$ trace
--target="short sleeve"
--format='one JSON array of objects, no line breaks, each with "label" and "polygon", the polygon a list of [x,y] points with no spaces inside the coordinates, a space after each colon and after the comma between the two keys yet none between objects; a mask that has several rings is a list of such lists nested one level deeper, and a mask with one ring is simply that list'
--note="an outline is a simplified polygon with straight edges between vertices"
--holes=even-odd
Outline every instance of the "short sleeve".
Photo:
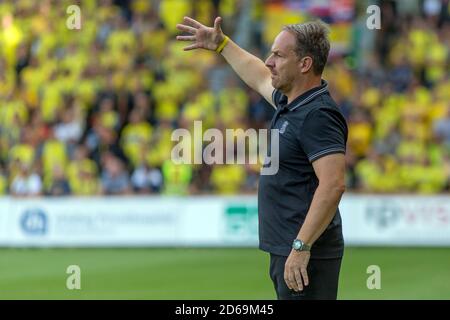
[{"label": "short sleeve", "polygon": [[320,158],[327,155],[337,153],[344,153],[345,155],[348,130],[346,122],[342,114],[337,110],[330,108],[320,108],[309,113],[303,123],[299,137],[301,145],[308,158],[311,163]]}]

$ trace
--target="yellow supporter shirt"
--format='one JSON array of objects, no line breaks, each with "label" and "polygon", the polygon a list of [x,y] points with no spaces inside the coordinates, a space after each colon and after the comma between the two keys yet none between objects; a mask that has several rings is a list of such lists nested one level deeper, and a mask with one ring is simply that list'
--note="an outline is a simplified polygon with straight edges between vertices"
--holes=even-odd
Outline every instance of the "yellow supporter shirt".
[{"label": "yellow supporter shirt", "polygon": [[414,158],[418,161],[422,160],[426,155],[426,148],[424,143],[420,141],[416,140],[413,140],[409,141],[403,141],[398,145],[397,150],[397,156],[402,157]]},{"label": "yellow supporter shirt", "polygon": [[134,13],[135,12],[140,13],[144,13],[149,12],[152,7],[152,3],[146,0],[136,0],[132,2],[131,7]]},{"label": "yellow supporter shirt", "polygon": [[446,183],[446,178],[445,171],[443,166],[418,166],[417,171],[417,176],[418,184],[417,188],[420,193],[429,194],[434,194],[443,191]]},{"label": "yellow supporter shirt", "polygon": [[108,111],[102,112],[99,116],[99,120],[101,125],[106,128],[111,129],[116,129],[119,124],[119,115],[116,111],[110,110],[112,111]]},{"label": "yellow supporter shirt", "polygon": [[16,83],[16,76],[15,72],[10,69],[9,71],[5,71],[1,74],[0,75],[0,96],[6,96],[12,92],[15,87]]},{"label": "yellow supporter shirt", "polygon": [[186,104],[183,111],[183,117],[191,122],[198,120],[202,120],[203,116],[203,110],[200,104],[193,102]]},{"label": "yellow supporter shirt", "polygon": [[236,12],[237,5],[236,0],[221,0],[220,3],[219,9],[222,16],[226,17],[228,16],[229,17],[233,16]]},{"label": "yellow supporter shirt", "polygon": [[159,30],[156,30],[142,34],[142,40],[144,47],[155,59],[162,58],[164,54],[168,40],[169,40],[169,36],[167,31],[163,29]]},{"label": "yellow supporter shirt", "polygon": [[243,89],[239,88],[228,88],[222,90],[219,94],[218,98],[220,107],[219,112],[220,120],[228,127],[234,127],[237,123],[239,118],[245,115],[248,103],[248,98]]},{"label": "yellow supporter shirt", "polygon": [[147,163],[152,167],[158,167],[162,166],[163,162],[171,157],[171,153],[173,145],[173,143],[171,140],[171,136],[173,131],[172,128],[163,128],[159,127],[158,132],[155,132],[155,135],[158,135],[157,140],[152,143],[152,147],[147,151],[146,158]]},{"label": "yellow supporter shirt", "polygon": [[134,50],[136,45],[136,41],[135,37],[133,33],[130,29],[127,29],[123,30],[118,30],[111,33],[107,41],[107,44],[108,50],[113,52],[122,51],[125,47],[129,50]]},{"label": "yellow supporter shirt", "polygon": [[446,70],[446,62],[448,54],[448,49],[443,43],[435,42],[428,48],[428,54],[427,65],[425,71],[427,78],[433,82],[437,82],[443,80],[448,73],[448,70]]},{"label": "yellow supporter shirt", "polygon": [[417,190],[417,187],[419,179],[419,175],[421,174],[420,170],[420,166],[419,166],[415,164],[411,164],[407,163],[409,164],[403,164],[399,165],[398,173],[399,179],[399,183],[401,187],[402,190],[407,191],[413,191]]},{"label": "yellow supporter shirt", "polygon": [[414,102],[416,102],[416,107],[423,108],[425,108],[426,110],[428,104],[431,102],[432,98],[430,90],[425,87],[421,87],[423,86],[419,87],[414,91]]},{"label": "yellow supporter shirt", "polygon": [[39,61],[43,61],[47,60],[48,54],[48,53],[56,48],[58,41],[58,39],[55,33],[49,31],[49,32],[42,34],[39,35],[40,41],[40,45],[37,52],[37,56],[39,59]]},{"label": "yellow supporter shirt", "polygon": [[127,87],[130,91],[134,92],[137,91],[141,85],[144,89],[149,90],[152,88],[154,81],[154,77],[153,73],[147,70],[141,70],[133,73],[129,79],[127,83]]},{"label": "yellow supporter shirt", "polygon": [[413,29],[409,34],[409,40],[412,46],[410,50],[407,51],[412,62],[414,66],[418,66],[424,63],[430,38],[429,34],[424,30],[417,29]]},{"label": "yellow supporter shirt", "polygon": [[213,167],[211,175],[211,183],[216,190],[220,194],[238,194],[241,188],[245,182],[246,177],[246,173],[243,165],[229,164],[231,165],[218,165]]},{"label": "yellow supporter shirt", "polygon": [[14,20],[13,15],[3,16],[3,22],[9,17],[10,21],[10,25],[5,27],[5,24],[2,28],[1,35],[1,43],[3,55],[8,65],[15,65],[16,61],[16,52],[17,48],[24,38],[24,33]]},{"label": "yellow supporter shirt", "polygon": [[[91,51],[89,49],[93,42],[94,44],[97,33],[99,25],[95,22],[94,17],[98,8],[90,12],[94,13],[90,16],[87,14],[83,17],[83,7],[82,9],[81,30],[71,30],[67,28],[61,28],[62,34],[68,41],[74,40],[79,48],[84,52],[87,53]],[[65,20],[60,23],[62,24],[66,23]]]},{"label": "yellow supporter shirt", "polygon": [[48,32],[49,26],[49,22],[47,18],[43,15],[34,15],[31,17],[30,24],[30,30],[33,34],[37,35],[41,35],[47,32]]},{"label": "yellow supporter shirt", "polygon": [[444,166],[445,160],[444,162],[445,156],[448,152],[445,150],[445,146],[435,143],[430,143],[428,146],[428,159],[430,160],[431,164],[431,165],[440,166]]},{"label": "yellow supporter shirt", "polygon": [[32,165],[35,155],[35,151],[33,147],[31,145],[27,144],[20,144],[13,146],[10,150],[9,154],[9,158],[10,162],[13,161],[19,160],[21,163],[30,167]]},{"label": "yellow supporter shirt", "polygon": [[158,119],[168,120],[172,120],[176,118],[178,114],[179,107],[178,103],[174,100],[170,99],[165,99],[167,100],[158,101],[155,107],[155,114]]},{"label": "yellow supporter shirt", "polygon": [[443,101],[450,101],[450,78],[449,80],[440,82],[441,83],[437,83],[435,87],[435,91],[437,95],[437,98]]},{"label": "yellow supporter shirt", "polygon": [[398,179],[398,166],[394,157],[384,156],[381,161],[382,169],[379,175],[375,181],[374,187],[374,191],[385,193],[390,193],[398,191],[400,186]]},{"label": "yellow supporter shirt", "polygon": [[54,139],[50,139],[52,140],[47,140],[44,144],[42,152],[42,159],[44,178],[44,184],[46,188],[50,186],[52,182],[53,169],[55,166],[59,166],[64,169],[66,168],[67,158],[66,145],[58,140]]},{"label": "yellow supporter shirt", "polygon": [[143,145],[148,145],[151,140],[153,129],[149,123],[145,122],[142,122],[134,124],[128,124],[123,130],[121,139],[121,143],[123,147],[126,156],[130,159],[134,166],[138,165],[140,161],[141,157],[141,153],[143,149]]},{"label": "yellow supporter shirt", "polygon": [[97,167],[94,161],[89,159],[84,159],[80,161],[72,161],[68,166],[68,178],[72,193],[76,195],[94,195],[99,193],[100,187],[98,176],[98,172]]},{"label": "yellow supporter shirt", "polygon": [[221,90],[218,97],[221,108],[232,108],[238,112],[243,112],[247,109],[248,101],[248,96],[243,88],[233,87],[231,88],[227,88]]},{"label": "yellow supporter shirt", "polygon": [[178,33],[178,30],[176,28],[176,24],[182,22],[184,16],[191,16],[191,2],[184,0],[162,0],[159,7],[159,14],[167,30],[171,33]]},{"label": "yellow supporter shirt", "polygon": [[16,116],[23,125],[28,119],[29,115],[28,110],[23,101],[19,100],[13,100],[3,104],[3,106],[0,105],[0,124],[6,128],[11,128],[11,126],[16,126],[17,124],[15,120]]},{"label": "yellow supporter shirt", "polygon": [[[91,79],[80,79],[77,84],[78,85],[74,88],[74,94],[78,97],[79,97],[86,107],[90,107],[94,102],[96,98],[97,91],[98,91],[100,86],[98,81]],[[86,109],[83,111],[87,111]]]},{"label": "yellow supporter shirt", "polygon": [[376,108],[380,104],[381,98],[381,94],[380,90],[377,89],[372,87],[364,91],[361,98],[362,100],[363,105],[369,108],[370,109]]},{"label": "yellow supporter shirt", "polygon": [[52,81],[54,82],[47,83],[43,91],[43,95],[42,97],[41,104],[42,118],[47,122],[53,122],[56,118],[57,112],[62,106],[62,84],[57,81]]},{"label": "yellow supporter shirt", "polygon": [[214,17],[212,17],[213,11],[212,1],[208,0],[197,0],[195,1],[196,11],[196,19],[205,23],[209,25],[213,24],[214,20],[213,22]]},{"label": "yellow supporter shirt", "polygon": [[216,99],[213,93],[209,91],[206,91],[198,95],[196,101],[200,107],[203,111],[203,116],[204,126],[208,128],[214,127],[217,119],[217,116],[215,107],[215,103]]},{"label": "yellow supporter shirt", "polygon": [[416,121],[418,120],[413,121],[406,119],[400,124],[401,132],[402,136],[409,136],[413,137],[419,141],[425,141],[430,135],[430,130],[428,124],[424,121]]},{"label": "yellow supporter shirt", "polygon": [[345,66],[342,62],[331,68],[327,73],[334,79],[334,84],[336,88],[344,97],[348,97],[352,95],[355,91],[354,86],[353,76]]},{"label": "yellow supporter shirt", "polygon": [[[61,62],[60,67],[62,69],[66,69],[70,71],[70,75],[74,80],[78,78],[88,63],[89,61],[89,54],[80,50],[76,52],[66,56]],[[72,84],[72,89],[73,87],[73,82]]]},{"label": "yellow supporter shirt", "polygon": [[156,100],[155,112],[155,116],[159,119],[172,120],[176,118],[178,114],[179,110],[179,105],[180,97],[184,93],[180,92],[180,87],[176,86],[176,84],[167,82],[156,82],[153,88],[153,93]]},{"label": "yellow supporter shirt", "polygon": [[0,195],[5,195],[7,190],[8,184],[8,182],[5,176],[1,174],[0,175]]},{"label": "yellow supporter shirt", "polygon": [[306,15],[299,11],[295,11],[288,8],[278,3],[266,5],[265,12],[265,25],[264,29],[263,38],[266,44],[270,45],[278,34],[284,25],[299,23],[303,22],[307,19]]},{"label": "yellow supporter shirt", "polygon": [[363,159],[358,162],[355,168],[356,173],[362,184],[363,189],[366,191],[372,191],[376,189],[377,182],[382,173],[379,165],[368,159]]},{"label": "yellow supporter shirt", "polygon": [[23,97],[27,103],[31,104],[33,107],[37,107],[39,102],[39,89],[42,84],[46,82],[47,76],[42,68],[35,68],[30,66],[24,69],[23,69],[21,74],[22,78],[24,96]]},{"label": "yellow supporter shirt", "polygon": [[396,124],[400,117],[403,106],[406,105],[406,96],[398,94],[386,98],[381,108],[379,109],[373,109],[377,111],[372,115],[376,118],[375,135],[375,139],[383,139],[391,128]]},{"label": "yellow supporter shirt", "polygon": [[349,132],[348,143],[353,152],[358,156],[364,156],[371,144],[372,132],[371,127],[369,123],[354,123],[349,125]]},{"label": "yellow supporter shirt", "polygon": [[164,181],[164,188],[163,193],[167,195],[187,195],[189,192],[189,187],[192,177],[192,166],[187,164],[175,164],[170,158],[163,163],[162,170]]}]

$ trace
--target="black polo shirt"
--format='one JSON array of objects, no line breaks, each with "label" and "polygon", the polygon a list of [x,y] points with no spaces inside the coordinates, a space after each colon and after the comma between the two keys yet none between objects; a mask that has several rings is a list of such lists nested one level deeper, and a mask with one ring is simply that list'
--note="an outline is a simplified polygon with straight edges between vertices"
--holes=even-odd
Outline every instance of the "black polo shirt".
[{"label": "black polo shirt", "polygon": [[[318,180],[311,163],[324,156],[335,153],[345,153],[348,131],[345,119],[338,107],[329,94],[326,81],[322,80],[321,86],[312,89],[299,96],[287,105],[287,97],[277,90],[274,90],[272,97],[277,109],[271,124],[271,129],[279,129],[279,171],[274,175],[260,175],[258,195],[260,249],[278,255],[288,256],[291,251],[292,241],[296,238],[305,219],[318,184]],[[327,228],[314,244],[311,250],[311,258],[335,258],[342,257],[344,246],[340,214],[338,208],[335,215]]]}]

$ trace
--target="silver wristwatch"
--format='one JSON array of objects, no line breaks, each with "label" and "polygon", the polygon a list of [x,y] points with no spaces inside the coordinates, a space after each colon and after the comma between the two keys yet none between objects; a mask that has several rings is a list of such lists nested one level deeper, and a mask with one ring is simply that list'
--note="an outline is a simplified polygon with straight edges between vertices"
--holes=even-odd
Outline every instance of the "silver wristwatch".
[{"label": "silver wristwatch", "polygon": [[299,251],[310,251],[311,247],[303,242],[303,241],[299,239],[295,239],[293,242],[292,247],[294,250]]}]

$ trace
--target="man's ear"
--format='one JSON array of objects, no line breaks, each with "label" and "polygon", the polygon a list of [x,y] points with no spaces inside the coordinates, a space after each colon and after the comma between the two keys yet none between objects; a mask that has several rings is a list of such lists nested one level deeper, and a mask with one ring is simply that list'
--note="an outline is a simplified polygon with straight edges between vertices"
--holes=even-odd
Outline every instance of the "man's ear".
[{"label": "man's ear", "polygon": [[312,57],[308,56],[306,56],[301,59],[300,59],[299,63],[301,70],[302,73],[307,73],[311,69],[313,65],[313,61]]}]

